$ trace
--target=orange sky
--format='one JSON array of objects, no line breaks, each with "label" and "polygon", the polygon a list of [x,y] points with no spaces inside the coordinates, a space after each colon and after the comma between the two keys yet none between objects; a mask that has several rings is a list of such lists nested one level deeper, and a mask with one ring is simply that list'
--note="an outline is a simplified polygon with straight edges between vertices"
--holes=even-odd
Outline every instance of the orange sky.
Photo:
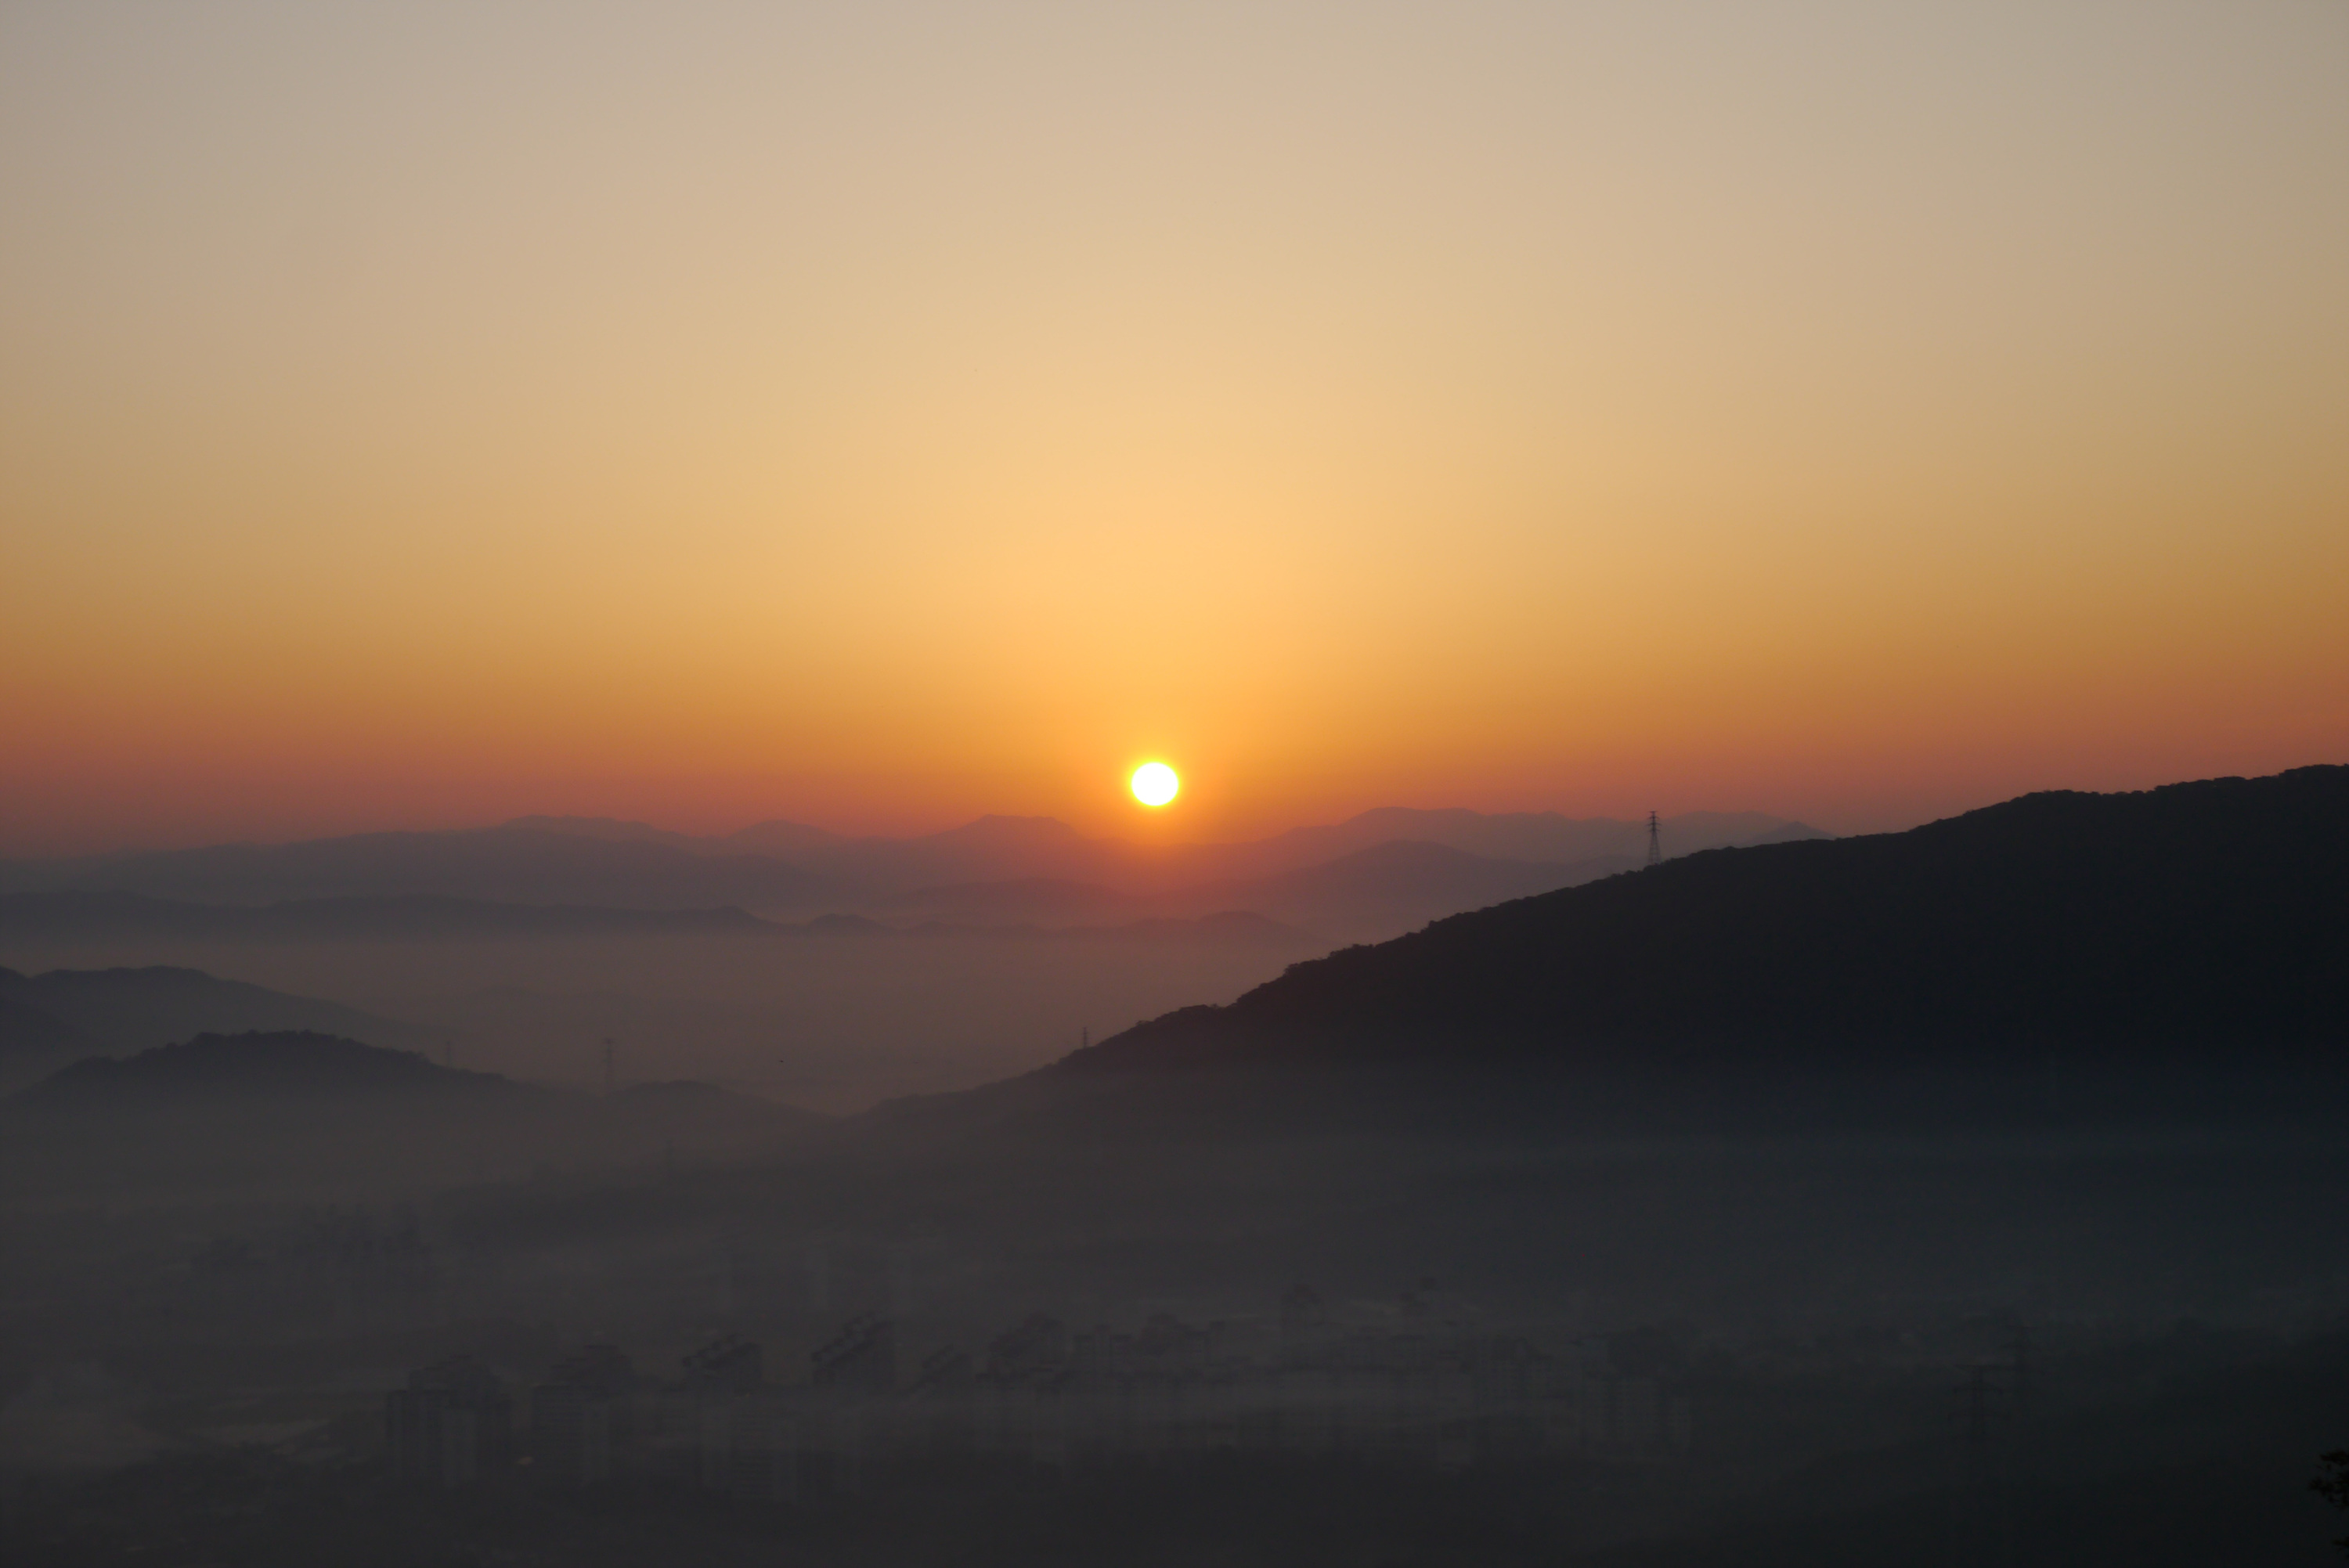
[{"label": "orange sky", "polygon": [[[1237,838],[1389,802],[1577,812],[1761,808],[1845,830],[1901,825],[2038,787],[2117,788],[2349,757],[2349,11],[2333,3],[1329,5],[106,5],[0,9],[0,852],[28,853],[595,811],[709,830],[778,815],[858,831],[937,828],[984,811],[1058,814],[1089,830]],[[1182,803],[1145,821],[1122,793],[1125,770],[1155,754],[1185,770]]]}]

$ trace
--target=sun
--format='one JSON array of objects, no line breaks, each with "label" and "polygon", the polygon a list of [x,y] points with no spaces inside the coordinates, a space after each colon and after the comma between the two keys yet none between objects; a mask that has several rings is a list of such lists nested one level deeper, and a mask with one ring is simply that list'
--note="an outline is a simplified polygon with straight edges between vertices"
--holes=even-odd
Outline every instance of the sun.
[{"label": "sun", "polygon": [[1138,767],[1131,777],[1130,787],[1134,797],[1144,805],[1155,808],[1164,806],[1174,799],[1180,789],[1180,781],[1174,770],[1165,763],[1154,761]]}]

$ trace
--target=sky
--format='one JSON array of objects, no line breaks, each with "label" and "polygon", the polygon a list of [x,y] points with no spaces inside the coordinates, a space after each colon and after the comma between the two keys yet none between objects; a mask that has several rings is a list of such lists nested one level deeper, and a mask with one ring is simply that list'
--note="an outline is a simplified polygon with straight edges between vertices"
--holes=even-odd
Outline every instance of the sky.
[{"label": "sky", "polygon": [[[1754,808],[1847,831],[1896,828],[2040,788],[2107,789],[2349,758],[2349,18],[2338,0],[1808,0],[1092,4],[0,4],[0,853],[41,854],[589,812],[706,831],[778,816],[865,833],[932,830],[988,811],[1060,816],[1092,832],[1228,840],[1396,803],[1610,815]],[[1145,814],[1122,783],[1148,757],[1183,771],[1178,805]]]}]

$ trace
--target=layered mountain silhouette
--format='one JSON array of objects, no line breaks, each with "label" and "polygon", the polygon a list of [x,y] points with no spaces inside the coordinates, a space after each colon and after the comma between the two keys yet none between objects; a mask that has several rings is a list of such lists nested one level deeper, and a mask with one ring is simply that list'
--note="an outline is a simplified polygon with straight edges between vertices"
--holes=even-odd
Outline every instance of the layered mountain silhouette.
[{"label": "layered mountain silhouette", "polygon": [[101,1048],[90,1037],[7,992],[5,982],[23,977],[0,970],[0,1060],[26,1057],[39,1058],[84,1054]]},{"label": "layered mountain silhouette", "polygon": [[655,828],[645,823],[618,819],[570,816],[529,815],[503,824],[506,829],[562,833],[612,841],[657,843],[704,855],[759,854],[791,860],[800,856],[829,852],[852,841],[823,829],[780,820],[763,821],[724,835],[701,836]]},{"label": "layered mountain silhouette", "polygon": [[1720,851],[1445,920],[1408,936],[1299,965],[1226,1006],[1190,1008],[1147,1023],[1069,1058],[1060,1071],[1222,1062],[1476,1057],[1665,1065],[1754,1052],[1879,1058],[1928,1048],[1984,1054],[2186,1044],[2209,1054],[2339,1048],[2349,1042],[2349,769],[2325,766],[2259,779],[2218,779],[2128,794],[2040,793],[1898,834]]},{"label": "layered mountain silhouette", "polygon": [[823,876],[764,853],[698,853],[654,838],[626,838],[512,824],[498,828],[450,832],[388,832],[272,846],[234,845],[64,861],[16,862],[0,869],[0,886],[18,892],[74,890],[131,892],[161,898],[254,905],[299,900],[426,895],[509,903],[675,910],[731,905],[757,908],[819,908],[835,901],[839,891]]},{"label": "layered mountain silhouette", "polygon": [[[1335,937],[1395,930],[1482,903],[1559,886],[1637,862],[1646,844],[1640,823],[1389,809],[1252,843],[1150,847],[1085,836],[1055,819],[988,816],[947,831],[906,839],[848,839],[791,822],[765,822],[732,834],[703,838],[609,819],[536,817],[469,831],[376,833],[283,845],[251,845],[0,865],[0,930],[36,938],[90,932],[266,937],[307,934],[403,934],[441,929],[585,931],[625,924],[612,912],[663,912],[710,923],[833,912],[984,921],[1096,921],[1185,917],[1236,909],[1326,926]],[[1763,815],[1696,813],[1665,822],[1667,852],[1680,854],[1768,834],[1814,836],[1816,830]],[[207,928],[191,904],[253,912]],[[550,913],[525,917],[494,906],[528,906]]]},{"label": "layered mountain silhouette", "polygon": [[1176,912],[1219,907],[1251,909],[1339,942],[1379,939],[1452,914],[1587,882],[1637,862],[1624,856],[1562,864],[1495,860],[1433,842],[1393,840],[1342,854],[1336,859],[1253,880],[1213,881],[1158,896],[1156,906]]},{"label": "layered mountain silhouette", "polygon": [[[1265,876],[1317,865],[1394,842],[1436,845],[1482,859],[1547,865],[1596,865],[1616,858],[1627,866],[1641,863],[1648,841],[1645,823],[1608,819],[1571,819],[1556,812],[1490,814],[1471,810],[1384,808],[1363,812],[1335,825],[1295,829],[1257,844],[1201,847],[1190,857],[1200,865],[1227,859],[1226,875]],[[1679,855],[1785,836],[1806,838],[1829,837],[1819,830],[1762,813],[1693,812],[1664,820],[1662,832],[1668,854]]]},{"label": "layered mountain silhouette", "polygon": [[890,901],[893,913],[920,913],[951,922],[1157,923],[1237,912],[1338,937],[1406,928],[1433,918],[1588,881],[1638,862],[1626,855],[1562,865],[1489,859],[1431,842],[1383,841],[1330,860],[1260,878],[1209,880],[1160,892],[1130,892],[1092,882],[1040,877],[918,889]]},{"label": "layered mountain silhouette", "polygon": [[732,906],[706,909],[631,909],[568,904],[513,903],[429,894],[292,900],[260,905],[212,904],[132,893],[67,891],[0,894],[0,934],[50,941],[98,941],[160,937],[203,941],[353,940],[507,936],[650,935],[749,934],[775,929],[775,924]]},{"label": "layered mountain silhouette", "polygon": [[[0,894],[0,936],[37,942],[128,944],[160,939],[207,943],[270,942],[469,941],[492,938],[898,936],[1123,936],[1186,942],[1242,940],[1298,947],[1317,945],[1307,934],[1249,912],[1219,910],[1202,915],[1148,914],[1154,903],[1075,884],[1055,884],[1099,895],[1071,901],[1073,910],[1052,899],[995,898],[996,884],[977,884],[957,910],[963,919],[916,919],[930,907],[919,897],[899,903],[897,924],[838,912],[800,922],[763,919],[734,907],[702,910],[645,910],[506,903],[426,895],[289,901],[261,906],[213,905],[129,893],[67,892]],[[1050,925],[1020,916],[1032,913],[1060,914]],[[14,1027],[0,1017],[0,1050]]]},{"label": "layered mountain silhouette", "polygon": [[415,1026],[319,999],[290,995],[186,968],[154,966],[95,970],[57,970],[32,976],[0,967],[0,1058],[26,1058],[101,1051],[140,1051],[208,1033],[241,1034],[252,1031],[312,1031],[354,1037],[388,1047],[425,1044],[429,1037]]},{"label": "layered mountain silhouette", "polygon": [[382,1103],[388,1097],[533,1097],[547,1094],[497,1075],[444,1068],[416,1053],[382,1048],[326,1034],[305,1031],[252,1031],[234,1035],[209,1034],[121,1057],[96,1057],[66,1067],[18,1096],[18,1105],[38,1109],[106,1109],[160,1104],[291,1099]]}]

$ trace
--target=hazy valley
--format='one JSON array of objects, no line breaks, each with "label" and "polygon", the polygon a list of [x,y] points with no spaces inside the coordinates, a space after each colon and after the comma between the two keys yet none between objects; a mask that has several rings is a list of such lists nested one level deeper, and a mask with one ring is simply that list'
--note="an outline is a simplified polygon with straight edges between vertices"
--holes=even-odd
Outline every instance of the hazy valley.
[{"label": "hazy valley", "polygon": [[[0,1441],[31,1529],[70,1531],[112,1475],[153,1548],[228,1538],[148,1491],[213,1465],[218,1484],[368,1511],[409,1495],[398,1550],[535,1552],[623,1563],[663,1529],[718,1562],[783,1532],[837,1560],[1139,1561],[1140,1540],[1255,1542],[1283,1561],[1878,1561],[1889,1539],[2016,1541],[2017,1561],[2054,1563],[2139,1526],[2147,1563],[2313,1540],[2323,1521],[2291,1497],[2349,1367],[2349,1288],[2330,1241],[2349,1182],[2340,1093],[2349,769],[2114,797],[2037,796],[1900,835],[1701,852],[1292,965],[1257,924],[1223,946],[1195,930],[888,925],[878,915],[695,930],[245,936],[142,955],[235,960],[295,994],[175,971],[18,973],[0,980],[5,1049],[37,1083],[0,1107],[10,1292]],[[354,1479],[410,1465],[399,1388],[468,1405],[503,1435],[417,1494]],[[1020,1006],[1182,1002],[1082,1051]],[[586,1460],[551,1413],[581,1398],[627,1429]],[[298,1553],[308,1526],[267,1510],[242,1551]],[[962,1520],[967,1551],[926,1535],[913,1519]]]}]

